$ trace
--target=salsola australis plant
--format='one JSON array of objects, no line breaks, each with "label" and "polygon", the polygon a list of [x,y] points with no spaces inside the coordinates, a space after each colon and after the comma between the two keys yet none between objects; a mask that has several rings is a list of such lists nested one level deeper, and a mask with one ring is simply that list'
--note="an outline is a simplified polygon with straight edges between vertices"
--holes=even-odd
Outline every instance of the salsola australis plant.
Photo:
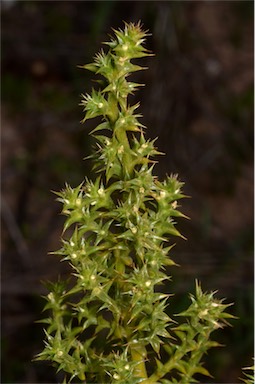
[{"label": "salsola australis plant", "polygon": [[107,53],[102,50],[96,55],[93,63],[83,67],[101,76],[102,88],[84,96],[81,103],[85,112],[84,123],[87,119],[101,117],[100,123],[92,132],[97,144],[92,156],[94,167],[98,174],[94,181],[87,179],[75,188],[68,186],[58,194],[58,199],[63,205],[63,213],[66,217],[61,249],[55,252],[70,264],[72,272],[68,281],[61,280],[50,285],[45,308],[50,314],[43,322],[47,325],[45,331],[46,337],[44,350],[36,357],[41,360],[49,360],[61,371],[66,374],[65,382],[74,380],[86,383],[121,383],[125,384],[180,383],[191,383],[196,381],[196,374],[209,375],[201,360],[208,349],[219,345],[210,339],[211,333],[227,324],[226,318],[233,317],[225,311],[228,306],[214,297],[214,293],[203,293],[200,284],[196,281],[196,291],[187,310],[178,315],[182,318],[179,324],[171,319],[166,311],[171,294],[160,292],[160,286],[165,285],[164,291],[168,292],[169,278],[166,273],[166,267],[175,265],[170,255],[173,236],[182,236],[176,228],[173,218],[185,216],[178,210],[178,200],[185,196],[181,192],[182,185],[175,176],[168,177],[162,182],[153,175],[154,157],[159,154],[152,141],[145,138],[144,127],[139,121],[140,115],[135,112],[139,105],[130,105],[127,98],[141,85],[127,80],[131,73],[144,69],[131,61],[151,54],[143,46],[147,34],[138,23],[124,25],[124,30],[114,30],[115,35],[108,44]]}]

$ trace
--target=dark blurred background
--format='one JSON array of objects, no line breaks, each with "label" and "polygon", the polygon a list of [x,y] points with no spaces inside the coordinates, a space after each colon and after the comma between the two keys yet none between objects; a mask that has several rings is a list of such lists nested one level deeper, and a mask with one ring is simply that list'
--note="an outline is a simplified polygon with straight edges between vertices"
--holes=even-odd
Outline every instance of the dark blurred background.
[{"label": "dark blurred background", "polygon": [[181,180],[185,182],[184,193],[192,197],[182,201],[182,211],[192,219],[179,221],[179,228],[189,241],[178,240],[172,255],[181,268],[170,269],[174,280],[168,291],[177,292],[170,307],[171,313],[179,313],[187,303],[187,292],[194,292],[194,279],[200,279],[205,290],[219,290],[218,296],[235,303],[231,310],[239,319],[232,322],[234,327],[215,333],[215,338],[227,346],[210,352],[206,363],[214,376],[213,383],[237,383],[241,374],[241,367],[252,364],[253,344],[253,1],[17,1],[1,1],[2,35],[2,197],[1,211],[2,231],[2,383],[54,383],[58,380],[54,370],[45,363],[31,363],[32,357],[42,349],[43,326],[34,322],[42,317],[41,311],[44,303],[40,296],[45,293],[41,280],[55,280],[58,274],[67,270],[57,257],[46,253],[59,248],[63,219],[59,213],[61,208],[51,191],[59,191],[66,181],[73,186],[78,185],[85,176],[94,177],[90,171],[90,162],[81,160],[90,153],[91,142],[88,133],[93,125],[93,121],[83,125],[78,122],[84,117],[79,103],[80,94],[91,91],[93,74],[77,68],[77,65],[90,62],[112,28],[123,27],[123,20],[135,22],[140,20],[152,34],[147,41],[147,47],[157,55],[152,58],[141,59],[140,63],[150,68],[135,75],[135,81],[147,84],[131,101],[141,100],[142,121],[147,127],[147,138],[159,137],[156,146],[167,155],[161,158],[155,172],[163,179],[165,174],[178,173]]}]

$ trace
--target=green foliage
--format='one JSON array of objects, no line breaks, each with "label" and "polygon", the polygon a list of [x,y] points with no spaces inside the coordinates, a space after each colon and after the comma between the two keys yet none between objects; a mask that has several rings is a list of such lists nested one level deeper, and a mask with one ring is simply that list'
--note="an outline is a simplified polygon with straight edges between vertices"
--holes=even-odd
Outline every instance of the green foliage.
[{"label": "green foliage", "polygon": [[55,253],[70,264],[72,271],[69,281],[62,280],[50,285],[45,310],[49,311],[49,315],[43,322],[47,325],[45,347],[36,359],[52,361],[59,371],[65,372],[69,381],[73,379],[91,383],[194,383],[196,374],[211,376],[200,361],[209,348],[219,345],[210,339],[211,332],[227,324],[226,319],[233,317],[224,311],[229,306],[214,298],[214,293],[205,294],[197,282],[195,296],[191,296],[191,306],[180,314],[184,321],[178,324],[167,315],[166,309],[170,295],[160,292],[159,287],[167,280],[166,267],[175,264],[170,255],[173,236],[182,236],[176,228],[175,217],[185,217],[179,210],[177,201],[184,197],[181,191],[182,183],[173,175],[161,182],[153,174],[154,156],[160,154],[154,146],[155,140],[146,140],[143,126],[138,120],[141,115],[135,113],[138,105],[129,105],[128,98],[141,84],[129,82],[128,77],[131,73],[145,68],[131,63],[132,59],[151,55],[143,46],[147,33],[142,30],[140,24],[125,24],[124,30],[117,30],[108,45],[107,54],[102,50],[95,58],[94,62],[83,67],[101,76],[101,88],[83,96],[81,104],[85,113],[84,120],[101,117],[101,122],[92,132],[97,146],[91,157],[98,177],[93,181],[87,179],[76,188],[66,185],[65,189],[56,195],[63,206],[62,214],[66,215],[61,249]]},{"label": "green foliage", "polygon": [[249,373],[245,372],[243,372],[245,377],[241,380],[246,384],[254,384],[255,380],[254,371],[254,365],[250,367],[243,368],[243,371],[250,371]]}]

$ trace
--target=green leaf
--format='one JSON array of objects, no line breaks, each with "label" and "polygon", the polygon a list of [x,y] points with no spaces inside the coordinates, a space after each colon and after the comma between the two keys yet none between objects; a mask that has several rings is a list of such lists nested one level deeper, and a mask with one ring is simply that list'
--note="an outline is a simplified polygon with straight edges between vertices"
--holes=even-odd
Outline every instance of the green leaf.
[{"label": "green leaf", "polygon": [[205,376],[213,378],[213,377],[208,371],[208,370],[201,366],[197,366],[199,367],[194,367],[192,371],[193,371],[193,376],[195,373],[199,373]]},{"label": "green leaf", "polygon": [[160,350],[160,346],[163,342],[156,336],[154,336],[154,337],[150,339],[149,337],[149,342],[154,351],[158,354],[159,354]]}]

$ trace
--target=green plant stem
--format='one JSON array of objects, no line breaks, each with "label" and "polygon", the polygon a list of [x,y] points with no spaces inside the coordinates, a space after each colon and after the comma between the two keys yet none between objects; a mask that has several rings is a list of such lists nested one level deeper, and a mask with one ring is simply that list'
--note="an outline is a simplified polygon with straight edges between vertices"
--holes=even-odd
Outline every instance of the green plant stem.
[{"label": "green plant stem", "polygon": [[175,368],[177,362],[181,359],[182,359],[185,354],[185,352],[183,353],[175,354],[174,357],[171,358],[158,370],[147,379],[143,381],[142,380],[142,384],[156,384],[160,378],[161,378],[168,373],[174,368]]},{"label": "green plant stem", "polygon": [[115,123],[118,117],[119,110],[118,107],[118,101],[115,95],[111,93],[109,93],[108,101],[111,106],[111,114],[109,115],[110,121],[113,125]]},{"label": "green plant stem", "polygon": [[116,249],[118,250],[114,250],[114,255],[116,260],[115,264],[116,270],[119,274],[121,277],[125,272],[125,265],[121,259],[120,258],[120,250]]},{"label": "green plant stem", "polygon": [[134,372],[135,376],[135,377],[148,379],[145,363],[145,359],[147,358],[147,352],[145,347],[141,345],[137,345],[139,346],[133,346],[129,349],[131,349],[131,353],[132,359],[133,361],[137,362],[137,364]]},{"label": "green plant stem", "polygon": [[126,130],[124,128],[115,133],[115,135],[119,143],[122,143],[123,147],[123,164],[122,162],[123,170],[123,178],[127,177],[130,178],[132,173],[133,167],[132,160],[129,153],[130,151],[130,144],[128,139]]}]

